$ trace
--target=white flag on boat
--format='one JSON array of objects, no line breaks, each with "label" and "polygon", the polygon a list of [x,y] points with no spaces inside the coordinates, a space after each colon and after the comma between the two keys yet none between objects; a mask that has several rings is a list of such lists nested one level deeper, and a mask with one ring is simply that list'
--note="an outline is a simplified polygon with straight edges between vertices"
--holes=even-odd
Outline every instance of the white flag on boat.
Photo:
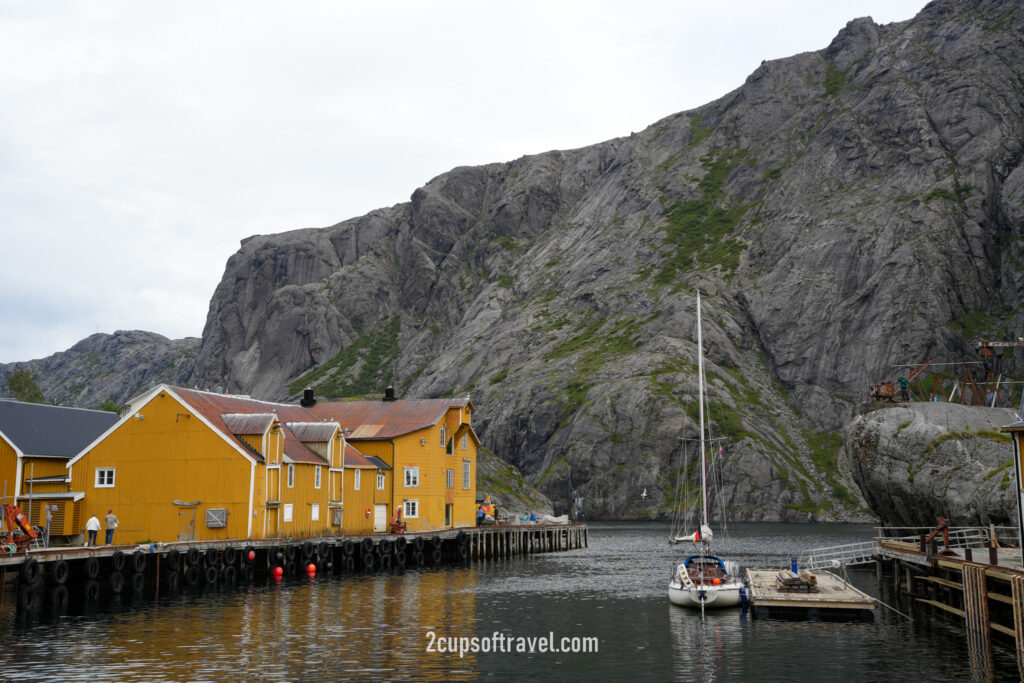
[{"label": "white flag on boat", "polygon": [[698,542],[702,541],[710,543],[713,537],[712,529],[706,525],[701,525],[700,529],[689,536],[683,538],[682,540],[688,540],[692,542]]}]

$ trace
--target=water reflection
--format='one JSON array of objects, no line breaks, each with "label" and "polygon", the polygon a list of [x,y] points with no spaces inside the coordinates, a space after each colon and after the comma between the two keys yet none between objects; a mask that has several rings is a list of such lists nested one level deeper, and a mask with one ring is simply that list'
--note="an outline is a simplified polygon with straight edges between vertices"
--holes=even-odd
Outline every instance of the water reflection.
[{"label": "water reflection", "polygon": [[[876,583],[874,572],[850,572],[853,584],[912,615],[912,620],[880,608],[873,623],[754,621],[738,610],[709,611],[703,621],[696,612],[668,605],[667,576],[679,552],[656,524],[593,525],[588,549],[402,572],[293,579],[227,588],[199,588],[157,598],[126,595],[91,606],[72,601],[64,611],[42,610],[17,618],[11,604],[0,606],[0,626],[7,643],[33,643],[32,648],[10,647],[0,650],[1,677],[8,680],[336,680],[348,678],[391,680],[551,679],[744,681],[932,679],[1017,680],[1015,652],[1000,641],[970,645],[961,626],[922,611],[892,595],[891,582]],[[870,527],[751,525],[716,544],[721,552],[751,565],[782,566],[803,548],[842,544],[871,534]],[[447,638],[490,637],[496,632],[509,637],[596,637],[598,653],[426,652],[428,632]]]}]

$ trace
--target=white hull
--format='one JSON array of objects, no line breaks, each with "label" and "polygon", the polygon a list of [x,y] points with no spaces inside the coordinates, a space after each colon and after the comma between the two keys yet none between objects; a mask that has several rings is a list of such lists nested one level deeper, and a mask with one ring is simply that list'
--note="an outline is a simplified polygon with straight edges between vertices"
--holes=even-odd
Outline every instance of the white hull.
[{"label": "white hull", "polygon": [[[702,602],[705,608],[724,608],[740,606],[742,602],[741,594],[742,586],[739,582],[731,582],[717,586],[706,586],[701,589],[684,587],[676,582],[672,582],[669,586],[669,598],[671,603],[679,606],[700,609]],[[703,601],[700,595],[702,591],[704,594]]]}]

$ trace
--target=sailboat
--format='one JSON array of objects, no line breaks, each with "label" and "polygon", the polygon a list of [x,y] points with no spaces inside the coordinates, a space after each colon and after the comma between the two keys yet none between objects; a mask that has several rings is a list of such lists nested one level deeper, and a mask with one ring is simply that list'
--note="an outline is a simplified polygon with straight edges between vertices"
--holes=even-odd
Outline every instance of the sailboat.
[{"label": "sailboat", "polygon": [[698,290],[697,298],[698,396],[699,409],[700,449],[701,519],[698,529],[689,535],[676,535],[674,529],[670,539],[671,543],[691,542],[697,546],[696,552],[687,556],[676,566],[669,584],[668,593],[672,604],[704,610],[705,607],[721,608],[738,606],[745,602],[746,595],[738,563],[724,560],[710,552],[713,533],[710,524],[707,453],[704,419],[705,400],[700,295]]}]

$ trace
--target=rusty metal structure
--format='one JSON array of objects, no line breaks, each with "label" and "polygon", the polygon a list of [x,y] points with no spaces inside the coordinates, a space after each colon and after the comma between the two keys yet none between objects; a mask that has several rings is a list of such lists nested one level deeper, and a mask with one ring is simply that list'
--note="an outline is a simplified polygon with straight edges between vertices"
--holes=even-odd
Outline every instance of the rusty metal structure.
[{"label": "rusty metal structure", "polygon": [[1024,347],[1024,337],[1014,341],[977,341],[978,360],[947,363],[937,363],[935,358],[919,365],[902,364],[893,366],[900,369],[896,379],[870,386],[868,392],[869,398],[878,401],[944,401],[979,406],[1013,406],[1011,392],[1018,397],[1020,380],[1003,373],[1002,368],[1002,354],[1006,348]]}]

